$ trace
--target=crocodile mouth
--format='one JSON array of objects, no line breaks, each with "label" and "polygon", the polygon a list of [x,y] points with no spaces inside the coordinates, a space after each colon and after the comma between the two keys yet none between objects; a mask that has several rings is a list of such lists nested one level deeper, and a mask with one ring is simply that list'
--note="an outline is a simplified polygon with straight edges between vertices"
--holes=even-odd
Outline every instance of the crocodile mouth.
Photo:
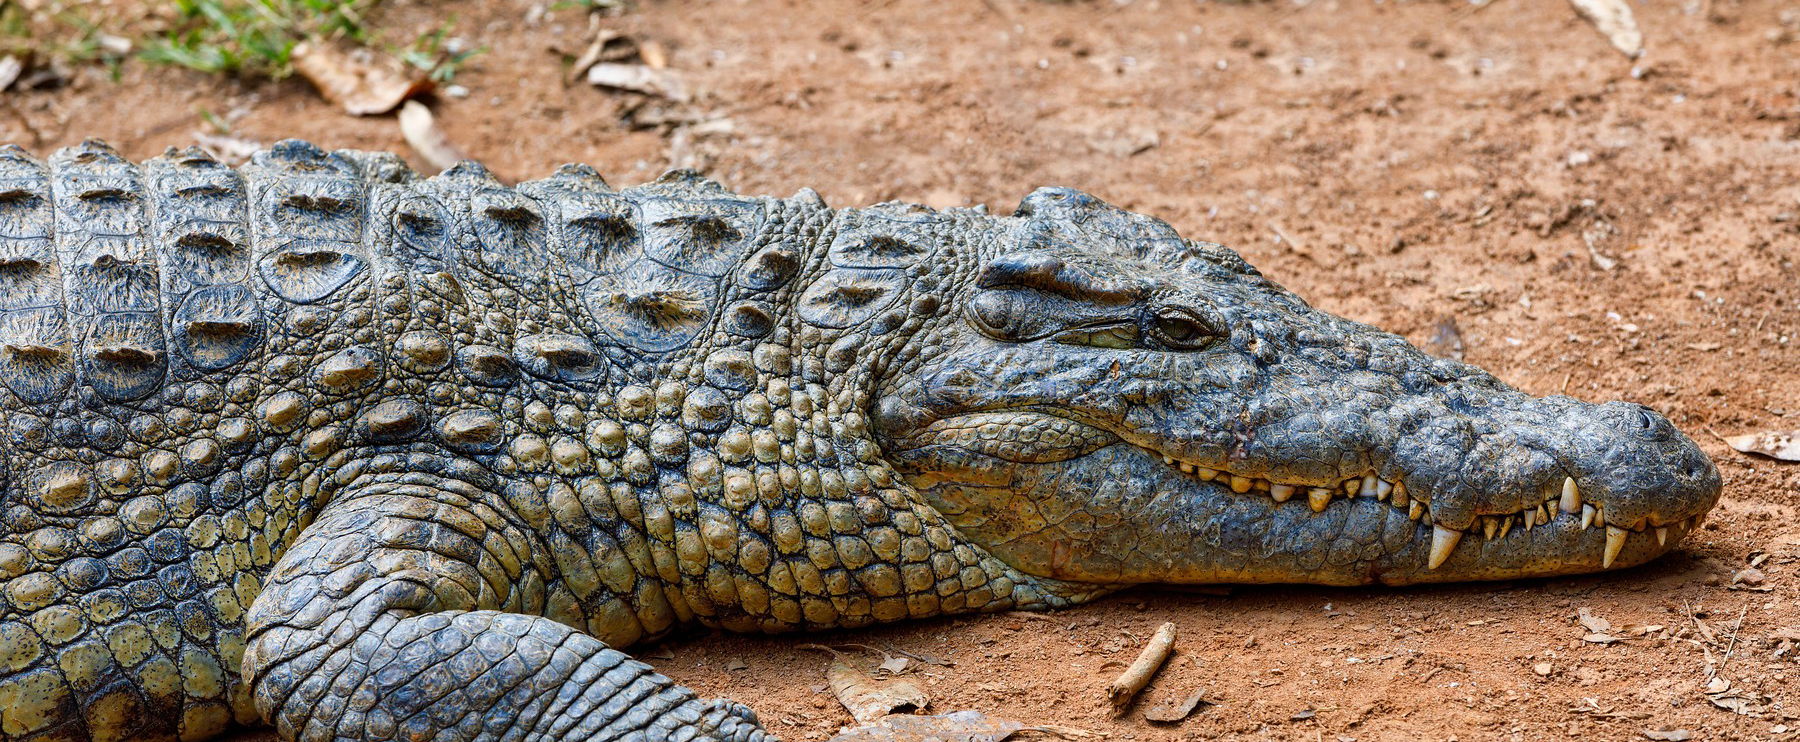
[{"label": "crocodile mouth", "polygon": [[1668,546],[1671,536],[1678,540],[1703,524],[1704,513],[1656,526],[1641,518],[1636,524],[1618,525],[1607,523],[1604,502],[1584,501],[1580,485],[1574,477],[1565,475],[1559,487],[1546,489],[1551,493],[1536,505],[1513,512],[1480,515],[1466,528],[1452,528],[1433,519],[1429,497],[1409,492],[1403,480],[1387,480],[1371,472],[1342,479],[1330,486],[1285,483],[1245,476],[1182,459],[1140,444],[1139,448],[1153,456],[1159,456],[1164,464],[1201,483],[1211,484],[1237,495],[1260,495],[1279,505],[1301,496],[1314,514],[1324,513],[1333,503],[1360,499],[1385,504],[1414,522],[1430,526],[1433,534],[1426,568],[1437,569],[1451,556],[1464,537],[1477,535],[1488,541],[1504,539],[1516,532],[1526,534],[1541,526],[1574,524],[1581,529],[1604,529],[1606,538],[1600,561],[1602,569],[1612,567],[1633,534],[1650,533],[1659,548]]},{"label": "crocodile mouth", "polygon": [[[1388,471],[1368,471],[1323,482],[1265,477],[1280,467],[1258,462],[1263,478],[1165,450],[1140,432],[1119,432],[1045,411],[1014,410],[967,413],[934,422],[890,442],[896,466],[942,511],[989,546],[1042,566],[1036,573],[1065,578],[1085,573],[1069,565],[1085,551],[1103,566],[1089,571],[1120,582],[1246,581],[1251,582],[1406,583],[1464,579],[1502,579],[1572,573],[1639,564],[1661,555],[1701,524],[1704,514],[1659,522],[1639,517],[1635,523],[1610,522],[1604,496],[1589,497],[1580,478],[1562,474],[1543,482],[1511,512],[1480,512],[1458,524],[1434,518],[1430,484]],[[1231,554],[1261,554],[1274,568],[1232,564]],[[1303,552],[1356,553],[1356,557],[1323,565]],[[1346,534],[1360,534],[1361,542],[1344,547]],[[1084,513],[1095,514],[1089,527],[1078,526]]]}]

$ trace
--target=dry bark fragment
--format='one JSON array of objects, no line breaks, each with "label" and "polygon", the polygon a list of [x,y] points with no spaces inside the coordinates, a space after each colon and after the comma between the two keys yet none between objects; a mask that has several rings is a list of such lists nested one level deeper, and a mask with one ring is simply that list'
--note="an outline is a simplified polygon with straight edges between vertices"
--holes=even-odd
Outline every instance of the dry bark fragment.
[{"label": "dry bark fragment", "polygon": [[1171,654],[1175,637],[1175,624],[1169,621],[1158,628],[1134,662],[1108,687],[1108,697],[1116,713],[1122,713],[1136,696],[1150,681]]}]

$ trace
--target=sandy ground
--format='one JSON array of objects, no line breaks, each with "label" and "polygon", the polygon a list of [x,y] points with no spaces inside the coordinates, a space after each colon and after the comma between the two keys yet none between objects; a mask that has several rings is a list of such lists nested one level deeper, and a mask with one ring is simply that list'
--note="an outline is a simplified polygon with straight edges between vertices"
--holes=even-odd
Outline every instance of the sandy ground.
[{"label": "sandy ground", "polygon": [[[696,100],[674,131],[621,94],[566,83],[559,50],[580,51],[591,32],[578,10],[533,13],[526,5],[394,4],[376,20],[402,38],[453,14],[464,37],[490,48],[456,79],[469,93],[432,103],[451,139],[510,179],[537,177],[563,161],[592,162],[619,184],[649,179],[673,163],[696,165],[745,192],[783,194],[811,186],[836,205],[896,199],[1008,209],[1034,186],[1065,183],[1167,219],[1189,235],[1222,242],[1321,307],[1431,342],[1453,323],[1467,358],[1528,391],[1640,402],[1665,412],[1715,456],[1727,481],[1724,503],[1684,551],[1644,568],[1601,577],[1403,590],[1248,588],[1220,596],[1142,589],[1049,617],[1010,615],[935,621],[825,638],[898,647],[955,662],[923,671],[937,710],[972,708],[1029,721],[1069,724],[1120,739],[1645,739],[1644,730],[1689,730],[1697,740],[1800,738],[1791,636],[1800,637],[1800,468],[1731,453],[1715,435],[1800,426],[1800,281],[1800,13],[1777,2],[1634,2],[1650,51],[1635,67],[1558,0],[1497,0],[1489,6],[1332,0],[1235,4],[1173,0],[757,3],[648,0],[605,27],[664,44]],[[392,117],[352,119],[323,104],[304,82],[243,84],[129,64],[120,84],[86,71],[61,91],[0,95],[0,137],[41,151],[98,135],[140,158],[191,140],[203,109],[233,122],[236,135],[266,141],[297,135],[331,146],[406,150]],[[824,657],[785,639],[699,633],[641,650],[664,671],[700,690],[749,702],[787,740],[821,740],[850,719],[823,690]],[[1148,694],[1152,702],[1202,688],[1215,704],[1173,727],[1107,712],[1102,688],[1161,621],[1179,624],[1179,654]],[[1585,642],[1580,609],[1611,622],[1616,643]],[[1751,560],[1761,560],[1762,585],[1731,584]]]}]

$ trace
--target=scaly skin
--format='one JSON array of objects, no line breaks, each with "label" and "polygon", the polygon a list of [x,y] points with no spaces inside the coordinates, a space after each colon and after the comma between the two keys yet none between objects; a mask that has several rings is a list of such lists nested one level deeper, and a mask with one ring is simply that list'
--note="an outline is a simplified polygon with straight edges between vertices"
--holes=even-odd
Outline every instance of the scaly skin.
[{"label": "scaly skin", "polygon": [[1552,575],[1639,564],[1674,546],[1719,497],[1718,473],[1690,441],[1644,407],[1528,397],[1471,367],[1422,355],[1396,337],[1315,311],[1226,251],[1068,190],[1039,190],[1010,218],[898,205],[832,211],[808,191],[786,200],[740,197],[686,172],[616,194],[584,167],[508,190],[471,163],[422,181],[390,157],[284,142],[235,171],[191,149],[134,166],[97,142],[59,151],[45,166],[15,148],[0,150],[0,386],[5,476],[0,505],[0,740],[196,739],[267,720],[287,739],[769,740],[746,707],[698,697],[617,651],[692,621],[739,631],[801,631],[974,611],[1055,608],[1141,582],[1396,583]]}]

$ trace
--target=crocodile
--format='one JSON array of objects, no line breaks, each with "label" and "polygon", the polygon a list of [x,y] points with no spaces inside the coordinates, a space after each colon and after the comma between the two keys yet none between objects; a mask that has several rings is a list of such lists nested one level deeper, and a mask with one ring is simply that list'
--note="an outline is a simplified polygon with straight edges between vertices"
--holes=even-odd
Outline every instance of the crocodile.
[{"label": "crocodile", "polygon": [[38,159],[12,145],[0,154],[0,740],[203,740],[239,727],[270,726],[286,740],[773,740],[745,705],[701,697],[620,651],[694,623],[739,632],[802,632],[972,612],[1057,609],[1140,584],[1228,583],[1401,584],[1564,575],[1639,565],[1677,546],[1718,500],[1722,481],[1712,461],[1665,418],[1642,405],[1530,396],[1469,365],[1425,354],[1397,336],[1314,309],[1228,250],[1070,188],[1036,189],[1011,216],[892,203],[834,210],[810,189],[785,199],[743,196],[688,170],[618,191],[585,165],[510,188],[473,161],[421,178],[395,157],[284,140],[234,168],[193,147],[136,164],[95,140]]}]

